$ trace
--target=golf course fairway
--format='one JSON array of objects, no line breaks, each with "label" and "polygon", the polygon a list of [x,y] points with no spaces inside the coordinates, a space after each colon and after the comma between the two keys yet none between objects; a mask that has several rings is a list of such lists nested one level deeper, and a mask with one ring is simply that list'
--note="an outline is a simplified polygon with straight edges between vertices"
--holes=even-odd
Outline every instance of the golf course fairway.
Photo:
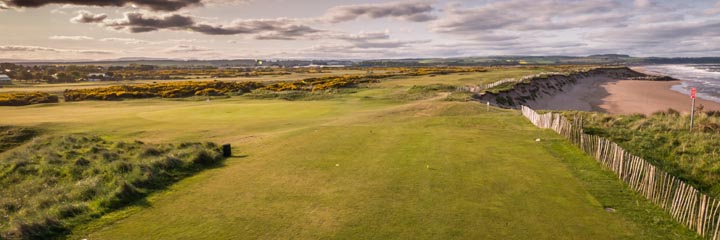
[{"label": "golf course fairway", "polygon": [[[366,98],[361,93],[337,99],[318,101],[250,100],[237,97],[210,101],[135,100],[118,102],[86,102],[4,109],[3,124],[37,126],[52,134],[88,132],[111,138],[132,139],[154,142],[198,140],[232,144],[234,156],[215,167],[188,178],[133,205],[76,228],[69,238],[106,239],[627,239],[695,239],[695,235],[670,219],[663,211],[631,192],[612,174],[551,131],[536,129],[516,111],[490,108],[476,102],[443,101],[442,96],[423,100],[407,101]],[[51,121],[41,116],[55,116]]]}]

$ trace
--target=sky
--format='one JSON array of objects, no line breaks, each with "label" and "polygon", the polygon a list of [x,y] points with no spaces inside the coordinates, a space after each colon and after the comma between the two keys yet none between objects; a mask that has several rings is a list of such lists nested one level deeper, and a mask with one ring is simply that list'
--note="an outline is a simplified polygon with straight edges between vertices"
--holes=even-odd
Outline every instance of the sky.
[{"label": "sky", "polygon": [[500,1],[480,0],[455,1],[427,0],[387,1],[313,0],[0,0],[0,59],[45,60],[93,60],[142,57],[150,58],[197,59],[340,59],[429,58],[509,55],[559,55],[582,56],[597,54],[628,54],[633,56],[684,57],[720,56],[720,0],[665,1],[657,0],[511,0]]}]

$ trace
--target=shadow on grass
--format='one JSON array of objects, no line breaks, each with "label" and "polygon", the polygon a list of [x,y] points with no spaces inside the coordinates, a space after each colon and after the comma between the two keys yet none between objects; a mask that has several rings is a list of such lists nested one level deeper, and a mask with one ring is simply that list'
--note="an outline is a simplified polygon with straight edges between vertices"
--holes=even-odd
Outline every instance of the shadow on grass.
[{"label": "shadow on grass", "polygon": [[88,234],[109,225],[133,215],[144,209],[152,208],[153,204],[151,199],[155,196],[163,194],[174,185],[185,179],[199,174],[207,170],[218,169],[227,166],[226,161],[230,159],[240,159],[248,157],[250,155],[236,154],[211,164],[202,166],[202,168],[179,175],[177,175],[170,181],[164,182],[155,188],[150,189],[141,196],[119,208],[95,216],[76,226],[70,231],[65,232],[65,235],[56,236],[60,239],[79,239],[86,238]]}]

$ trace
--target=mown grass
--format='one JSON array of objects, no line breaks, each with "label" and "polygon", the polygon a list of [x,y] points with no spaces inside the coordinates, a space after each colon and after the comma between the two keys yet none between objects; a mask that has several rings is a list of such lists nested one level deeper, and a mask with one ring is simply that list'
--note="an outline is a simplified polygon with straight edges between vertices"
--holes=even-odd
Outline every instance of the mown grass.
[{"label": "mown grass", "polygon": [[[642,157],[672,174],[685,180],[703,191],[720,198],[720,117],[712,113],[700,113],[696,115],[694,129],[690,131],[690,116],[671,110],[666,112],[661,112],[646,116],[638,114],[634,115],[613,115],[597,113],[577,113],[584,116],[586,133],[603,136],[617,143],[630,152]],[[572,118],[576,112],[568,112],[567,116]]]},{"label": "mown grass", "polygon": [[[390,80],[371,87],[312,101],[287,101],[280,98],[256,99],[246,96],[208,101],[173,101],[152,99],[117,102],[86,102],[2,109],[4,116],[0,123],[37,127],[53,135],[84,132],[100,135],[109,140],[141,139],[146,142],[207,141],[230,143],[246,157],[226,159],[223,167],[209,169],[170,186],[168,190],[153,194],[142,204],[104,215],[96,220],[73,229],[70,238],[114,239],[449,239],[683,239],[695,237],[693,233],[672,222],[668,216],[641,198],[625,191],[613,176],[550,131],[536,129],[516,112],[491,108],[489,112],[485,105],[472,102],[443,101],[463,98],[461,93],[442,94],[444,87],[425,86],[442,77],[452,81],[439,83],[456,86],[451,78],[467,75],[450,74]],[[616,212],[606,212],[607,205],[615,208]],[[592,179],[577,172],[591,174]]]},{"label": "mown grass", "polygon": [[208,166],[218,163],[222,158],[219,148],[211,143],[147,144],[138,141],[132,142],[118,142],[108,141],[96,136],[74,135],[68,135],[60,137],[37,138],[28,146],[7,152],[0,160],[0,238],[21,239],[44,239],[58,236],[66,233],[77,224],[86,222],[105,213],[127,205],[143,197],[151,191],[160,189],[179,179]]},{"label": "mown grass", "polygon": [[633,191],[612,172],[606,170],[597,172],[597,168],[605,168],[591,157],[586,155],[582,151],[571,145],[568,145],[566,140],[562,139],[552,139],[554,140],[542,142],[544,146],[555,156],[563,162],[576,178],[578,178],[585,188],[606,211],[617,214],[630,221],[643,224],[638,235],[648,239],[660,238],[677,239],[695,239],[699,238],[671,218],[666,211],[658,207]]},{"label": "mown grass", "polygon": [[[614,195],[606,192],[624,187],[597,165],[585,170],[600,174],[600,183],[610,182],[616,184],[603,190],[589,192],[587,187],[597,183],[576,177],[561,158],[577,158],[577,150],[549,151],[546,145],[535,143],[534,138],[561,139],[552,132],[535,129],[515,112],[494,109],[487,113],[484,106],[473,103],[438,102],[422,102],[363,114],[355,113],[351,117],[250,141],[232,143],[248,154],[246,158],[229,160],[226,167],[206,171],[175,186],[165,194],[149,201],[148,206],[134,209],[128,214],[118,213],[115,217],[77,230],[75,237],[87,237],[91,239],[175,238],[209,239],[226,238],[295,239],[440,239],[455,238],[482,239],[486,238],[523,239],[591,238],[596,239],[693,239],[693,233],[672,222],[670,218],[640,197],[621,191]],[[628,199],[640,205],[617,206],[613,214],[604,210],[605,205],[613,205],[617,198]],[[643,221],[649,218],[661,221],[663,228]],[[632,218],[633,214],[645,214],[645,218]],[[561,141],[560,146],[572,148]]]}]

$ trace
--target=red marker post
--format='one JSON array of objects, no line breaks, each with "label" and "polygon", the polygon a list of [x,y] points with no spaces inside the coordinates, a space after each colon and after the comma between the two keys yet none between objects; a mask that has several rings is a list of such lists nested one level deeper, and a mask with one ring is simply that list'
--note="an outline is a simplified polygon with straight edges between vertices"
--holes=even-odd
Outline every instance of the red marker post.
[{"label": "red marker post", "polygon": [[690,121],[690,131],[692,131],[693,127],[694,118],[695,106],[697,89],[692,87],[690,95],[692,100],[691,116]]}]

